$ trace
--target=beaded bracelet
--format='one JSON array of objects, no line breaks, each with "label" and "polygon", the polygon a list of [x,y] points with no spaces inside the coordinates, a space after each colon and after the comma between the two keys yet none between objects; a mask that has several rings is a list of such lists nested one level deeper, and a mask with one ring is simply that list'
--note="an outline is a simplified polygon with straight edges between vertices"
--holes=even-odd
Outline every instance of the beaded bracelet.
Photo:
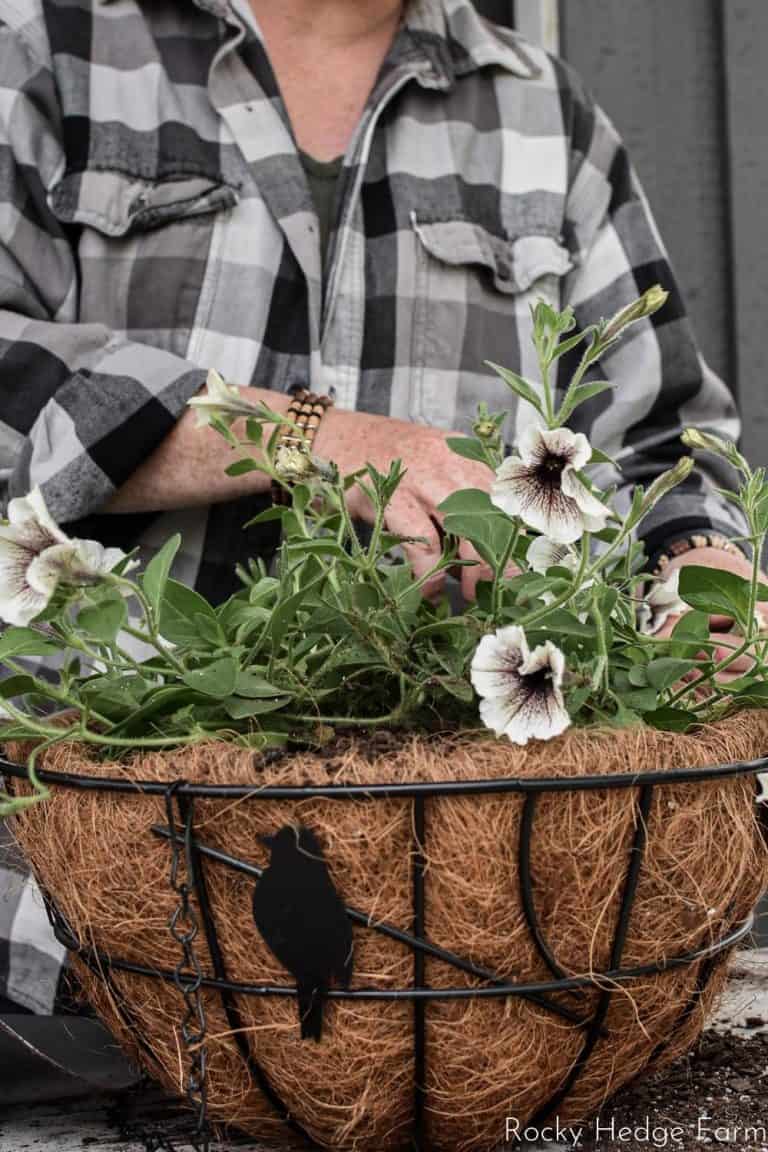
[{"label": "beaded bracelet", "polygon": [[704,548],[711,548],[744,558],[745,554],[738,546],[719,533],[698,533],[676,540],[666,551],[657,556],[652,575],[658,576],[662,575],[673,559],[695,549]]},{"label": "beaded bracelet", "polygon": [[[301,458],[308,462],[316,434],[323,416],[327,410],[334,403],[332,397],[313,393],[304,388],[298,388],[287,410],[287,417],[292,420],[293,425],[283,425],[275,450],[275,459],[279,469],[282,457],[289,462],[292,456],[297,460]],[[283,485],[273,480],[271,487],[272,502],[279,505],[289,504],[289,494],[284,484],[290,485],[294,480],[290,475],[291,468],[286,468]]]}]

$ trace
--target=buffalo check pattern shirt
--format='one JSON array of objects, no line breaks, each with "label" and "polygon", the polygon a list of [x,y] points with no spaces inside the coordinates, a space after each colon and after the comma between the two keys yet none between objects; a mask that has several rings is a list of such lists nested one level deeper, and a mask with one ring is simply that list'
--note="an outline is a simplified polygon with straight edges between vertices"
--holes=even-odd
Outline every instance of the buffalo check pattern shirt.
[{"label": "buffalo check pattern shirt", "polygon": [[[240,0],[0,0],[0,493],[5,501],[39,484],[53,516],[73,533],[150,554],[173,531],[184,535],[175,575],[216,600],[233,592],[235,563],[272,545],[263,527],[240,530],[266,498],[159,515],[110,517],[99,513],[110,496],[165,437],[214,366],[229,380],[282,391],[298,384],[335,395],[337,405],[468,432],[479,400],[499,411],[513,399],[484,361],[498,362],[536,380],[530,309],[537,299],[574,307],[579,327],[615,312],[657,281],[671,291],[667,305],[607,355],[594,375],[623,384],[580,407],[572,423],[621,465],[594,477],[602,485],[648,482],[681,455],[680,430],[691,424],[735,438],[739,428],[729,391],[702,361],[657,230],[620,137],[568,67],[510,31],[485,22],[467,0],[412,0],[344,158],[325,268],[321,258],[318,221],[286,112],[257,27]],[[715,489],[727,479],[709,459],[709,472],[667,496],[645,527],[650,550],[699,528],[740,535],[744,528]],[[510,415],[505,433],[510,443],[532,415],[522,408]],[[562,359],[563,381],[574,364]]]}]

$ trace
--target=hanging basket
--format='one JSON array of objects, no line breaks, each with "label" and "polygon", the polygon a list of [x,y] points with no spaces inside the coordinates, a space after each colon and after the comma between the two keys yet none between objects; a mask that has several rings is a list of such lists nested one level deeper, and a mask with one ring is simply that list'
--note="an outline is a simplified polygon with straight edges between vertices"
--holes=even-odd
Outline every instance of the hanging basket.
[{"label": "hanging basket", "polygon": [[[75,968],[96,1010],[134,1058],[198,1109],[203,1147],[206,1121],[233,1125],[260,1139],[300,1146],[302,1137],[331,1148],[386,1152],[416,1147],[444,1152],[485,1151],[503,1141],[510,1120],[525,1125],[588,1119],[623,1084],[691,1047],[724,980],[727,955],[749,930],[751,911],[768,882],[768,854],[753,799],[768,743],[768,712],[749,712],[685,737],[646,730],[572,731],[555,741],[522,749],[483,738],[351,740],[329,752],[266,757],[221,742],[101,764],[76,745],[52,748],[41,761],[54,798],[16,818],[16,831],[46,893],[58,936],[76,955]],[[354,932],[354,971],[349,988],[334,984],[325,1001],[322,1040],[301,1039],[295,983],[266,944],[254,922],[253,897],[270,854],[259,838],[289,826],[313,831]],[[8,765],[11,786],[23,791],[23,769]],[[23,748],[8,748],[10,761],[23,759]]]}]

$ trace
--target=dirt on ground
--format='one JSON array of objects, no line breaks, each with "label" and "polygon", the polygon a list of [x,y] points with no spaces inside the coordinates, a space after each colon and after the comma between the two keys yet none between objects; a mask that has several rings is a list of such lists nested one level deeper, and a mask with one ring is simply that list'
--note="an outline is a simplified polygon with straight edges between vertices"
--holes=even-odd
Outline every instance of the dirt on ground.
[{"label": "dirt on ground", "polygon": [[693,1052],[665,1070],[620,1093],[606,1106],[599,1120],[585,1127],[577,1146],[587,1152],[596,1149],[615,1149],[624,1152],[644,1152],[656,1148],[682,1149],[688,1152],[708,1146],[730,1145],[737,1152],[768,1152],[768,1032],[756,1031],[768,1022],[758,1016],[745,1019],[745,1027],[741,1036],[707,1032]]}]

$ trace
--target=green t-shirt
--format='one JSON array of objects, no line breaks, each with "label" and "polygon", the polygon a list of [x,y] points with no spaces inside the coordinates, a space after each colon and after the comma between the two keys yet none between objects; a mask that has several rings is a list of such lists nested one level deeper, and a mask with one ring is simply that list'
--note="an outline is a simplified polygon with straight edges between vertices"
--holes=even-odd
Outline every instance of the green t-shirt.
[{"label": "green t-shirt", "polygon": [[308,182],[318,217],[320,232],[321,255],[324,265],[326,256],[330,234],[332,230],[335,218],[337,186],[343,163],[343,156],[330,161],[320,161],[305,152],[300,152],[300,157]]}]

